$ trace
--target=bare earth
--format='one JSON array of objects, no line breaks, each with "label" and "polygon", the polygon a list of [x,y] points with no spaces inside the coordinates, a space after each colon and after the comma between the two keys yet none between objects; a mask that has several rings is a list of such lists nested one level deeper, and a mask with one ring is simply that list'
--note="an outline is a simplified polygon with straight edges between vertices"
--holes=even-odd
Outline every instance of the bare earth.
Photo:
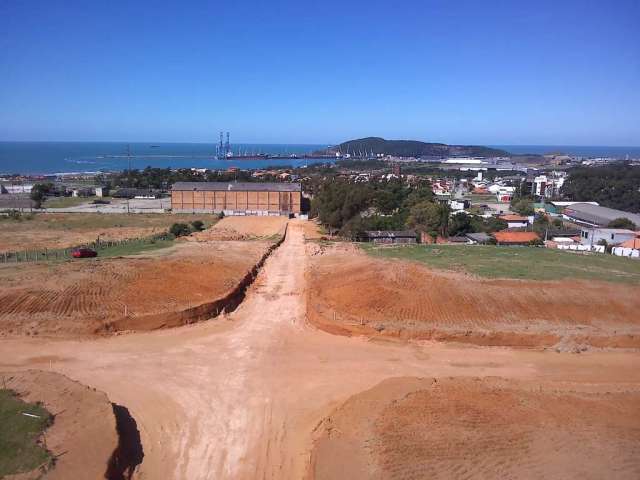
[{"label": "bare earth", "polygon": [[[118,446],[118,436],[116,430],[116,422],[111,404],[104,393],[95,391],[54,372],[34,371],[21,371],[23,372],[2,373],[3,385],[15,391],[27,402],[42,402],[44,406],[54,417],[54,422],[46,431],[46,447],[55,457],[55,466],[44,475],[47,480],[86,479],[96,479],[103,478],[108,468],[109,461]],[[13,476],[16,480],[42,478],[39,471]]]},{"label": "bare earth", "polygon": [[533,382],[462,377],[437,379],[393,378],[351,398],[324,420],[314,447],[311,478],[328,480],[337,478],[362,479],[426,479],[483,478],[640,479],[640,392],[602,392],[592,386],[537,385]]},{"label": "bare earth", "polygon": [[277,235],[283,235],[287,222],[286,217],[280,216],[227,216],[207,230],[189,236],[186,240],[197,241],[224,240],[244,240]]},{"label": "bare earth", "polygon": [[[485,444],[487,449],[509,447],[502,441],[522,431],[535,433],[519,443],[534,452],[545,452],[526,439],[540,439],[540,423],[550,418],[580,435],[561,437],[567,452],[585,439],[609,453],[614,446],[623,453],[609,458],[593,459],[589,465],[599,464],[597,472],[630,474],[636,472],[637,444],[640,438],[634,410],[622,392],[633,398],[640,390],[640,354],[636,351],[589,351],[580,355],[534,350],[456,345],[419,340],[406,343],[394,339],[338,336],[315,329],[306,322],[307,302],[306,270],[309,260],[300,223],[290,222],[286,240],[268,260],[241,306],[227,317],[179,328],[90,340],[49,340],[25,337],[0,339],[0,371],[47,367],[107,393],[111,400],[128,408],[138,425],[145,455],[135,477],[142,479],[172,478],[179,479],[293,479],[313,476],[317,471],[319,455],[314,443],[321,437],[328,417],[351,397],[372,388],[384,380],[396,377],[445,378],[502,376],[507,386],[496,391],[495,402],[525,402],[513,414],[525,419],[529,411],[538,412],[530,422],[512,430],[508,425],[478,423],[498,442]],[[401,424],[408,416],[385,403],[387,411],[381,418],[375,409],[362,408],[358,415],[382,421],[376,435],[389,445],[404,445],[405,439],[389,440],[383,434],[413,435],[412,430],[394,427],[394,417]],[[431,402],[422,399],[426,386],[417,382],[410,390],[417,392],[420,425],[429,425]],[[561,404],[547,415],[539,410],[556,400],[552,390],[579,392],[574,403]],[[437,394],[434,412],[442,412],[444,398],[468,387],[462,380]],[[322,460],[330,468],[351,469],[356,459],[338,455]],[[477,408],[488,412],[477,415],[480,420],[496,415],[494,401],[483,400]],[[386,467],[393,472],[396,450],[381,448]],[[454,442],[440,446],[454,464],[460,446]],[[462,427],[437,421],[441,435],[454,435]],[[616,430],[604,430],[596,415],[610,415]],[[513,477],[536,477],[534,470],[511,470]],[[487,398],[495,384],[482,383],[478,393]],[[542,383],[549,394],[526,395]],[[582,404],[590,390],[598,399],[590,406]],[[464,406],[470,397],[465,392],[455,401]],[[468,478],[482,478],[482,471],[469,471]],[[574,466],[586,450],[576,450]],[[428,447],[432,438],[415,440]],[[580,427],[584,405],[586,426]],[[536,461],[545,461],[545,455],[531,457]],[[435,468],[425,456],[428,468]]]},{"label": "bare earth", "polygon": [[309,319],[315,325],[332,333],[392,336],[403,338],[447,340],[481,345],[536,346],[565,348],[604,347],[640,347],[640,297],[637,286],[602,282],[572,281],[535,281],[476,278],[467,274],[432,270],[418,264],[373,258],[348,244],[336,246],[314,248],[309,273]]},{"label": "bare earth", "polygon": [[180,313],[223,297],[231,291],[260,259],[271,244],[263,241],[247,242],[178,243],[175,247],[132,257],[76,260],[57,263],[15,264],[0,264],[0,335],[88,335],[107,331],[126,330],[149,330],[188,323],[191,319]]},{"label": "bare earth", "polygon": [[54,214],[35,214],[32,219],[19,221],[5,220],[0,221],[0,252],[32,250],[69,248],[93,242],[99,237],[102,241],[144,237],[164,232],[174,223],[179,222],[186,223],[197,220],[214,222],[214,215],[134,214],[136,215],[86,213],[78,214],[56,213]]}]

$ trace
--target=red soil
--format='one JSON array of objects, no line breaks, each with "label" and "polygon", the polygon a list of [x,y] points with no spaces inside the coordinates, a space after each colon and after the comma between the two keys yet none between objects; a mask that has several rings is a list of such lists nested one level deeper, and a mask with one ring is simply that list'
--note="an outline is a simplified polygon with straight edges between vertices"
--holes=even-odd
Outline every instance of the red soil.
[{"label": "red soil", "polygon": [[352,397],[323,421],[317,430],[309,477],[319,480],[336,478],[373,479],[528,478],[559,478],[568,479],[597,478],[635,479],[640,477],[640,393],[587,389],[579,386],[537,385],[493,378],[478,379],[466,378],[431,379],[397,378],[384,381],[375,387]]},{"label": "red soil", "polygon": [[479,279],[460,273],[434,271],[420,265],[408,262],[395,262],[372,258],[352,250],[329,248],[322,254],[313,256],[309,273],[308,318],[317,327],[338,334],[386,335],[404,338],[447,340],[484,345],[551,346],[558,344],[563,348],[581,348],[583,344],[599,347],[640,347],[640,298],[635,287],[617,284],[578,281],[566,282]]},{"label": "red soil", "polygon": [[191,316],[179,313],[217,300],[233,290],[265,253],[271,243],[257,242],[228,242],[182,243],[169,250],[159,251],[150,255],[121,258],[72,261],[54,264],[10,264],[0,267],[0,277],[3,287],[0,291],[0,334],[57,335],[83,335],[116,330],[149,330],[192,322]]},{"label": "red soil", "polygon": [[111,457],[118,446],[118,435],[116,429],[116,421],[111,403],[104,393],[91,389],[60,374],[33,370],[2,374],[6,387],[17,392],[20,397],[28,402],[42,402],[44,407],[54,416],[54,423],[45,431],[46,447],[55,458],[55,465],[42,476],[39,470],[15,478],[28,479],[44,478],[48,480],[89,478],[96,479],[104,478]]}]

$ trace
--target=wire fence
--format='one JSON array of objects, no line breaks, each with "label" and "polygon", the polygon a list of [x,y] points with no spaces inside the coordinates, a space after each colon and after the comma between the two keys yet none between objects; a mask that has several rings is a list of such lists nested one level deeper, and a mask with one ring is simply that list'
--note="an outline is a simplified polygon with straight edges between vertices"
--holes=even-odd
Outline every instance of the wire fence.
[{"label": "wire fence", "polygon": [[19,251],[0,252],[0,263],[38,262],[71,259],[74,251],[80,248],[89,248],[98,252],[115,247],[127,245],[131,246],[151,244],[164,240],[170,240],[174,238],[172,234],[168,232],[162,232],[151,236],[143,237],[136,237],[117,240],[103,240],[99,238],[92,242],[72,247],[57,249],[27,249]]}]

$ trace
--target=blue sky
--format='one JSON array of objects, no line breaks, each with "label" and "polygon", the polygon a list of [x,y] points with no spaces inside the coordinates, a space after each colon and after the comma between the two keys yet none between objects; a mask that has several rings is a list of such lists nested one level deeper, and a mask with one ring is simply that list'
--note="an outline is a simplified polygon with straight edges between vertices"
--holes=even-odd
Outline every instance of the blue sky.
[{"label": "blue sky", "polygon": [[547,0],[331,1],[181,2],[45,1],[0,0],[0,140],[123,141],[215,141],[219,130],[232,131],[232,141],[264,143],[330,143],[368,135],[455,143],[500,144],[640,145],[640,3],[636,0]]}]

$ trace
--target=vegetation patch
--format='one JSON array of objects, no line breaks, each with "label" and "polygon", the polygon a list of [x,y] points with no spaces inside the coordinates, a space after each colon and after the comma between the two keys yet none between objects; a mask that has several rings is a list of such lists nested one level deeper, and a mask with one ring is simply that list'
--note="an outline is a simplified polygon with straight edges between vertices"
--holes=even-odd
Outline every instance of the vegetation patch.
[{"label": "vegetation patch", "polygon": [[576,279],[618,282],[640,284],[640,262],[610,255],[591,254],[587,255],[542,248],[520,247],[436,245],[424,245],[389,247],[378,247],[365,243],[361,248],[372,256],[420,262],[434,268],[449,270],[463,270],[476,275],[489,278],[502,278],[544,280]]},{"label": "vegetation patch", "polygon": [[23,402],[12,390],[0,389],[0,478],[9,475],[31,471],[39,467],[48,467],[54,459],[50,453],[39,443],[39,439],[44,431],[53,421],[52,415],[40,405]]}]

